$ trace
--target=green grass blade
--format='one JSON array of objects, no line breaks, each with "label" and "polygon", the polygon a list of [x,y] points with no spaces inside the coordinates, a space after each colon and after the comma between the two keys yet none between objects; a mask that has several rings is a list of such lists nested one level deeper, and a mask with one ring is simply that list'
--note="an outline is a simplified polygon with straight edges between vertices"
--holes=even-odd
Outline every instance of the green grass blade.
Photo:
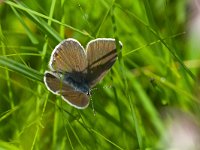
[{"label": "green grass blade", "polygon": [[[38,22],[40,26],[41,23],[39,22],[43,19],[37,18],[39,17],[50,20],[53,22],[57,23],[73,30],[86,36],[93,38],[89,33],[85,32],[83,32],[69,25],[61,23],[61,22],[55,19],[49,17],[43,14],[37,12],[30,9],[21,2],[18,2],[17,4],[13,2],[9,1],[5,1],[5,3],[12,6],[22,10],[28,14],[33,20],[31,21],[35,21],[37,24]],[[53,37],[54,38],[58,40],[60,40],[60,37],[57,35],[56,35],[53,34],[54,32],[56,32],[51,29],[53,28],[48,29],[48,25],[47,27],[45,23],[47,22],[42,22],[42,28],[45,28],[43,29],[50,31],[50,33],[51,31],[53,35],[52,35]]]},{"label": "green grass blade", "polygon": [[29,28],[21,17],[19,13],[17,12],[15,8],[11,6],[11,8],[19,20],[23,26],[32,43],[34,44],[38,44],[39,42],[35,36],[34,36]]},{"label": "green grass blade", "polygon": [[37,71],[22,64],[20,64],[20,63],[8,58],[4,57],[5,56],[0,56],[0,64],[2,67],[6,67],[11,70],[27,77],[33,80],[37,80],[38,81],[43,82],[43,75]]}]

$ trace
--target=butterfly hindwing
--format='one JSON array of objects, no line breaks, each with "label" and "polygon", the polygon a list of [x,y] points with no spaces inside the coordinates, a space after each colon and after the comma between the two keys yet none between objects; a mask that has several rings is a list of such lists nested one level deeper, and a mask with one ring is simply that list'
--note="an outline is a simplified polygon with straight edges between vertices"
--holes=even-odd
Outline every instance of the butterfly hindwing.
[{"label": "butterfly hindwing", "polygon": [[89,104],[89,96],[84,93],[77,91],[63,91],[61,94],[63,99],[71,105],[77,108],[82,109],[86,108]]},{"label": "butterfly hindwing", "polygon": [[66,83],[68,82],[63,82],[62,75],[60,76],[58,76],[58,73],[54,73],[52,72],[46,71],[44,77],[44,82],[47,88],[53,93],[59,95],[61,95],[64,100],[71,105],[77,108],[82,109],[86,108],[87,107],[89,103],[89,99],[88,95],[79,91],[77,91],[69,84]]},{"label": "butterfly hindwing", "polygon": [[[55,94],[59,94],[60,92],[63,88],[63,83],[61,81],[61,76],[60,78],[58,73],[54,73],[49,71],[46,71],[44,75],[44,82],[46,86],[48,89],[49,90],[53,93]],[[71,87],[66,85],[67,90],[68,89],[72,89]]]}]

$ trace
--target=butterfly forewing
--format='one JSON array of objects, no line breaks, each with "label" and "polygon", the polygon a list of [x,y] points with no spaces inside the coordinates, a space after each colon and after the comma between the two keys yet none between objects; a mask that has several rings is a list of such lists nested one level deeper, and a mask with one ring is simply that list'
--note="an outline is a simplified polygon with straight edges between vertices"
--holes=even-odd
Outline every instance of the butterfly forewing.
[{"label": "butterfly forewing", "polygon": [[98,38],[100,39],[93,40],[89,42],[86,48],[88,63],[88,68],[87,79],[91,87],[95,86],[97,82],[101,80],[114,63],[116,61],[117,55],[116,44],[115,39],[103,38]]},{"label": "butterfly forewing", "polygon": [[77,91],[70,85],[63,81],[62,76],[63,75],[59,76],[58,77],[58,73],[55,73],[46,71],[44,77],[44,81],[48,90],[49,90],[55,94],[63,95],[62,96],[62,98],[68,103],[73,106],[77,108],[82,109],[87,107],[89,103],[89,96],[84,93]]},{"label": "butterfly forewing", "polygon": [[87,61],[86,54],[83,47],[81,45],[77,40],[69,38],[70,39],[65,40],[62,42],[57,46],[56,47],[52,53],[49,65],[51,70],[57,71],[60,72],[81,72],[86,71],[87,65]]}]

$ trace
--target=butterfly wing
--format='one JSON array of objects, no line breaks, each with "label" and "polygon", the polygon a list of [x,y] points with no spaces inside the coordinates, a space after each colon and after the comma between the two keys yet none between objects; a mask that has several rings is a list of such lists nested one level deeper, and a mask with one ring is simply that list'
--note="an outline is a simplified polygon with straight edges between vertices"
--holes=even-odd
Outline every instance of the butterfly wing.
[{"label": "butterfly wing", "polygon": [[[105,75],[115,62],[117,58],[117,54],[116,45],[115,39],[107,38],[100,38],[91,41],[87,44],[86,48],[88,63],[88,68],[87,79],[89,83],[90,87],[92,87],[96,85],[96,83],[100,81]],[[122,47],[121,41],[120,44]]]},{"label": "butterfly wing", "polygon": [[61,95],[64,100],[69,104],[79,109],[83,109],[87,107],[89,104],[89,96],[84,93],[78,91],[74,91],[76,90],[66,82],[62,82],[62,74],[60,74],[60,77],[58,73],[54,73],[52,72],[46,71],[44,75],[44,82],[49,91],[50,91],[55,94],[60,95]]},{"label": "butterfly wing", "polygon": [[63,41],[58,45],[57,45],[52,53],[51,58],[49,64],[49,66],[52,71],[65,72],[81,72],[86,71],[87,63],[86,54],[83,47],[81,45],[77,40],[70,38]]},{"label": "butterfly wing", "polygon": [[62,94],[62,98],[71,105],[79,109],[83,109],[87,107],[88,107],[89,103],[89,96],[81,92],[75,91],[63,91]]}]

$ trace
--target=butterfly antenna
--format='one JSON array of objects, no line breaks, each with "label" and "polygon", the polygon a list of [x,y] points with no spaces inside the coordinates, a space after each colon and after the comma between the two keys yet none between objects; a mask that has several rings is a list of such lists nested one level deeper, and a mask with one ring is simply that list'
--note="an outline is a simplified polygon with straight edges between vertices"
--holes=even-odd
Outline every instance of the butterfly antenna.
[{"label": "butterfly antenna", "polygon": [[89,94],[92,106],[92,110],[95,117],[96,116],[96,112],[94,108],[94,103],[93,102],[92,95],[89,91]]},{"label": "butterfly antenna", "polygon": [[91,91],[95,91],[101,89],[108,89],[112,88],[112,85],[108,85],[98,88],[93,88],[89,90]]},{"label": "butterfly antenna", "polygon": [[[99,89],[100,88],[92,88],[88,93],[88,94],[90,97],[92,108],[94,116],[96,116],[96,112],[94,108],[94,105],[91,92],[95,93],[92,91],[95,91]],[[107,89],[108,88],[112,88],[112,85],[107,85],[109,86],[105,86],[102,88]]]},{"label": "butterfly antenna", "polygon": [[112,85],[106,85],[108,86],[103,86],[103,89],[108,89],[112,88]]},{"label": "butterfly antenna", "polygon": [[98,88],[93,88],[91,89],[89,90],[91,91],[98,90]]}]

